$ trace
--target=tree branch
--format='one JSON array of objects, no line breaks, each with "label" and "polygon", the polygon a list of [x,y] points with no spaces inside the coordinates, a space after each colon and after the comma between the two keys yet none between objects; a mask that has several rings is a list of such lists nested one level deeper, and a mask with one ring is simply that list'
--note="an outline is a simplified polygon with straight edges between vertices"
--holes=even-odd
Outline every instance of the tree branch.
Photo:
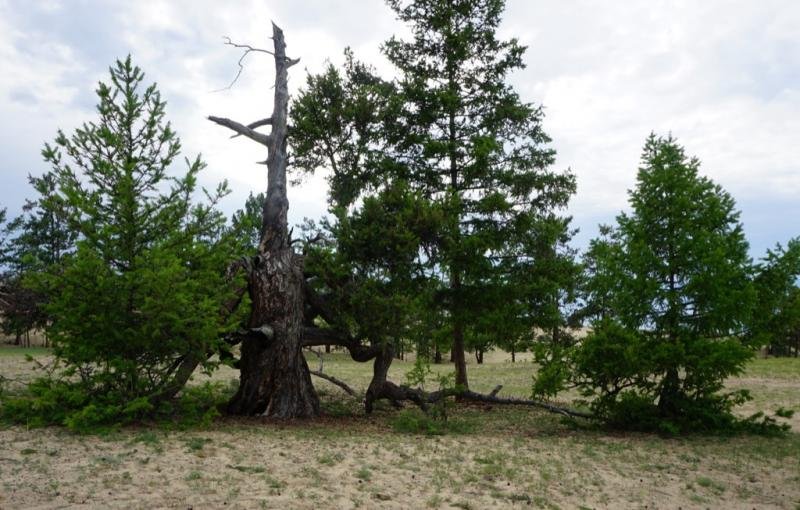
[{"label": "tree branch", "polygon": [[325,374],[320,371],[314,371],[310,370],[309,372],[313,375],[328,381],[342,388],[345,392],[354,397],[360,396],[348,385],[344,382],[332,376]]},{"label": "tree branch", "polygon": [[341,346],[347,348],[353,360],[359,362],[365,362],[374,359],[382,350],[382,346],[378,345],[367,346],[362,344],[356,339],[342,332],[332,329],[307,326],[303,328],[302,346],[307,347],[327,345],[332,345]]},{"label": "tree branch", "polygon": [[275,54],[271,51],[253,47],[249,45],[235,43],[227,36],[223,36],[224,44],[237,48],[245,50],[237,62],[238,70],[234,78],[228,86],[215,91],[216,92],[230,89],[238,80],[244,70],[243,61],[250,53],[254,52],[265,53],[271,55]]},{"label": "tree branch", "polygon": [[[272,124],[272,117],[256,121],[251,123],[246,126],[247,128],[252,129],[263,126]],[[231,136],[231,138],[235,138],[242,135],[239,133]]]},{"label": "tree branch", "polygon": [[[242,54],[237,63],[238,67],[238,71],[234,78],[228,86],[213,92],[218,92],[231,89],[234,84],[238,81],[244,69],[243,60],[251,53],[255,52],[268,54],[274,56],[274,52],[269,50],[254,47],[250,45],[235,43],[227,36],[223,36],[224,44],[238,49],[242,49],[246,50]],[[285,60],[287,68],[297,64],[301,59],[292,59],[286,56]]]},{"label": "tree branch", "polygon": [[217,117],[213,116],[209,116],[207,119],[219,125],[226,127],[263,145],[269,147],[271,140],[271,136],[261,133],[260,133],[249,127],[230,119]]}]

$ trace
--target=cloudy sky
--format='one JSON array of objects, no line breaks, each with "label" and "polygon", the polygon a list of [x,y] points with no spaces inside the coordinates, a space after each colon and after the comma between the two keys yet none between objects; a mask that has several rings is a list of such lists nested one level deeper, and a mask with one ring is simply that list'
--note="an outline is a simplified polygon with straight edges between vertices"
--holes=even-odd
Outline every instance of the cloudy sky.
[{"label": "cloudy sky", "polygon": [[[729,190],[737,200],[755,258],[761,256],[766,248],[800,234],[800,4],[794,0],[593,0],[509,0],[501,35],[518,38],[528,46],[527,68],[512,77],[523,99],[544,104],[547,114],[545,126],[558,153],[558,168],[571,168],[578,177],[579,189],[568,210],[581,232],[575,242],[580,247],[597,234],[597,223],[609,223],[627,203],[627,190],[633,185],[643,141],[650,132],[674,134],[691,154],[702,159],[702,171]],[[265,168],[254,163],[265,158],[258,145],[243,139],[229,140],[225,131],[204,119],[209,113],[248,122],[271,112],[272,63],[267,55],[251,55],[241,80],[230,90],[219,92],[236,75],[238,52],[222,44],[222,36],[268,48],[269,20],[274,20],[285,29],[290,57],[301,57],[301,64],[293,68],[289,83],[294,89],[303,83],[305,73],[319,71],[327,59],[340,63],[343,47],[351,46],[358,57],[388,72],[379,50],[382,40],[403,30],[381,0],[138,0],[0,0],[0,205],[16,215],[25,197],[32,195],[25,176],[46,171],[39,154],[43,143],[52,139],[59,127],[68,132],[94,116],[94,88],[114,59],[130,53],[168,100],[167,114],[181,137],[186,155],[201,153],[209,165],[202,182],[210,187],[227,178],[234,192],[222,206],[229,212],[239,208],[248,193],[265,189]],[[315,177],[290,191],[291,222],[325,213],[325,180]]]}]

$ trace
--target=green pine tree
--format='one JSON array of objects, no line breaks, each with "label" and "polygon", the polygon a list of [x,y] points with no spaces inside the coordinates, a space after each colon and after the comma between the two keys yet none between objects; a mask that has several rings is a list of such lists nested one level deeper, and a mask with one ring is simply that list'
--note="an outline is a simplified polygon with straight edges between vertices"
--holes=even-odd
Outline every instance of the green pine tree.
[{"label": "green pine tree", "polygon": [[720,393],[726,378],[740,373],[754,352],[744,337],[754,298],[750,277],[751,265],[746,241],[733,198],[718,185],[699,174],[699,160],[688,157],[674,138],[651,135],[645,144],[635,189],[630,192],[631,212],[618,215],[615,229],[604,229],[604,237],[593,242],[587,259],[590,263],[589,304],[601,319],[594,326],[594,332],[572,351],[551,352],[534,388],[542,394],[559,386],[555,381],[568,381],[593,398],[593,406],[598,415],[619,426],[673,431],[725,427],[734,422],[730,407],[746,398],[746,392]]},{"label": "green pine tree", "polygon": [[787,242],[786,248],[778,244],[774,250],[768,250],[766,255],[757,267],[754,282],[757,294],[756,307],[752,317],[749,334],[755,344],[768,346],[769,354],[800,357],[800,286],[797,281],[800,276],[800,237]]},{"label": "green pine tree", "polygon": [[[57,188],[43,207],[48,212],[56,201],[68,214],[68,224],[78,239],[75,252],[63,255],[59,272],[44,273],[37,285],[50,293],[47,311],[52,322],[50,329],[57,357],[67,368],[66,375],[74,376],[48,388],[68,388],[69,397],[52,407],[46,419],[65,422],[76,427],[99,422],[126,420],[152,411],[161,398],[175,393],[185,379],[184,362],[195,359],[206,368],[214,367],[207,360],[233,321],[222,312],[224,301],[230,297],[229,285],[224,281],[224,268],[231,251],[224,233],[225,219],[214,207],[226,191],[224,184],[208,196],[208,203],[195,203],[196,177],[204,165],[200,159],[186,160],[188,171],[179,177],[169,172],[182,147],[165,116],[165,105],[155,85],[143,87],[144,73],[127,58],[110,68],[111,84],[100,83],[97,89],[99,120],[85,124],[69,136],[60,131],[53,145],[46,144],[42,156],[50,164]],[[49,177],[36,182],[51,182]]]},{"label": "green pine tree", "polygon": [[521,279],[533,260],[532,245],[554,245],[555,239],[544,239],[556,224],[566,230],[565,222],[552,212],[564,207],[576,188],[573,175],[550,170],[555,155],[542,128],[543,108],[523,102],[507,82],[510,72],[523,67],[524,48],[515,40],[501,41],[496,34],[504,7],[503,0],[411,1],[389,0],[389,4],[401,20],[409,24],[413,33],[409,40],[391,38],[383,50],[399,74],[399,92],[405,102],[392,141],[396,159],[403,162],[413,189],[418,189],[440,207],[445,218],[430,262],[448,287],[440,302],[450,325],[457,385],[468,387],[464,355],[465,342],[470,330],[480,331],[481,325],[498,323],[481,319],[503,312],[497,308],[524,297],[533,288]]},{"label": "green pine tree", "polygon": [[418,0],[408,2],[388,1],[398,17],[412,28],[411,40],[389,39],[383,50],[399,77],[391,82],[377,78],[370,68],[354,61],[349,51],[343,73],[331,67],[323,74],[309,79],[308,88],[293,106],[293,130],[291,137],[295,164],[309,171],[324,164],[331,170],[331,197],[338,222],[358,207],[358,198],[380,195],[386,189],[403,190],[427,203],[426,232],[417,232],[416,262],[413,269],[427,280],[426,291],[416,295],[428,301],[414,325],[435,327],[425,333],[429,339],[450,338],[441,348],[452,348],[459,387],[467,388],[465,346],[484,347],[488,338],[516,342],[521,336],[530,338],[537,323],[551,321],[552,307],[534,306],[543,300],[556,300],[552,287],[533,280],[538,264],[550,264],[553,259],[571,259],[568,251],[559,248],[571,234],[568,219],[558,215],[576,189],[573,175],[550,170],[555,155],[542,128],[542,107],[523,102],[507,82],[510,73],[523,66],[524,48],[514,40],[502,41],[496,35],[504,5],[502,0],[462,0],[454,2]]}]

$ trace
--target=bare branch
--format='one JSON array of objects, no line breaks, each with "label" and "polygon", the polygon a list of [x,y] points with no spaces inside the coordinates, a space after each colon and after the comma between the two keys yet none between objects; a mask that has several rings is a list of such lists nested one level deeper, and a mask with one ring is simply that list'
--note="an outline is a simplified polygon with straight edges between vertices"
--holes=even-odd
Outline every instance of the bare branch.
[{"label": "bare branch", "polygon": [[[246,126],[247,128],[252,129],[263,126],[272,124],[272,117],[256,121],[251,123]],[[231,138],[235,138],[242,135],[239,133],[231,136]]]},{"label": "bare branch", "polygon": [[313,375],[320,378],[324,379],[342,388],[345,392],[354,397],[360,396],[348,385],[344,382],[332,376],[325,374],[320,371],[308,371]]},{"label": "bare branch", "polygon": [[273,51],[253,47],[249,45],[240,44],[232,42],[228,36],[223,36],[224,44],[237,48],[245,50],[237,62],[238,68],[238,72],[228,86],[214,91],[217,92],[228,90],[236,83],[244,70],[243,61],[250,53],[255,52],[264,53],[274,55]]},{"label": "bare branch", "polygon": [[209,115],[208,120],[220,125],[226,127],[263,145],[269,147],[271,140],[271,136],[261,133],[260,133],[249,127],[230,119],[217,117]]},{"label": "bare branch", "polygon": [[[234,84],[238,81],[244,69],[243,60],[251,53],[255,52],[268,54],[275,56],[273,51],[255,47],[250,45],[235,43],[227,36],[223,36],[224,44],[239,49],[243,49],[245,50],[237,62],[238,70],[234,78],[228,86],[214,91],[212,92],[218,92],[231,89]],[[297,64],[300,60],[299,58],[293,59],[286,57],[286,64],[287,68]]]}]

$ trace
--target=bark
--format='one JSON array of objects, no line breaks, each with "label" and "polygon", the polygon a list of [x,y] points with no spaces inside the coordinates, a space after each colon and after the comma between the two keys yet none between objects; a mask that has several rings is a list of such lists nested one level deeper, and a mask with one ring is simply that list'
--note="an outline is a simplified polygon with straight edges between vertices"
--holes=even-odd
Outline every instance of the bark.
[{"label": "bark", "polygon": [[440,349],[438,345],[435,346],[435,347],[433,360],[434,364],[441,364],[442,362],[442,354]]},{"label": "bark", "polygon": [[457,318],[455,321],[453,335],[453,350],[452,355],[455,368],[455,382],[457,386],[467,389],[468,384],[465,353],[463,324],[461,320]]},{"label": "bark", "polygon": [[[249,331],[268,330],[270,335],[247,335],[242,343],[239,389],[228,405],[228,413],[243,415],[262,415],[284,419],[313,417],[319,415],[319,401],[311,381],[310,372],[301,351],[302,345],[304,297],[303,258],[294,252],[290,244],[287,216],[288,208],[286,168],[287,164],[286,144],[288,99],[288,68],[296,62],[286,58],[283,31],[273,24],[274,57],[276,73],[274,89],[274,109],[269,121],[259,121],[247,125],[215,116],[208,119],[268,147],[267,196],[262,213],[261,238],[249,278],[248,289],[252,304],[248,325]],[[258,134],[253,128],[269,123],[272,127],[271,135]]]}]

